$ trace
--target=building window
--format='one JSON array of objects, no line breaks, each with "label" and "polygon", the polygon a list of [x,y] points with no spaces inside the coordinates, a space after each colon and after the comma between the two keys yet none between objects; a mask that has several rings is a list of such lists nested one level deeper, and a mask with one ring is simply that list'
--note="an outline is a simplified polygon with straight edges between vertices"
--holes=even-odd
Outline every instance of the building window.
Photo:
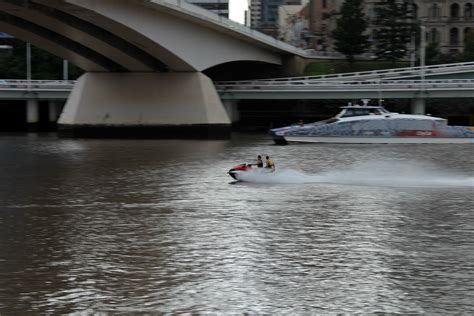
[{"label": "building window", "polygon": [[459,30],[456,28],[452,28],[450,31],[450,44],[451,46],[455,46],[459,45]]},{"label": "building window", "polygon": [[472,18],[474,15],[473,8],[473,4],[471,3],[466,3],[464,7],[464,17],[468,19]]},{"label": "building window", "polygon": [[413,4],[412,7],[412,14],[413,18],[416,18],[414,19],[418,18],[418,6],[415,4]]},{"label": "building window", "polygon": [[450,16],[451,18],[455,18],[455,19],[459,18],[460,9],[459,4],[455,3],[456,4],[452,4],[450,8]]},{"label": "building window", "polygon": [[432,18],[436,18],[440,16],[440,6],[439,8],[438,4],[434,3],[430,8],[429,12],[429,16]]}]

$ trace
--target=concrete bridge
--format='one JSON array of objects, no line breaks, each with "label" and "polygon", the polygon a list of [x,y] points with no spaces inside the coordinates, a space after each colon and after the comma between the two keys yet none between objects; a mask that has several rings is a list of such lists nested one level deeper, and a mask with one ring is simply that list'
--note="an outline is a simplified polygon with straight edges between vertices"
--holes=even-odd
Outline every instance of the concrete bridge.
[{"label": "concrete bridge", "polygon": [[76,83],[59,120],[60,129],[75,135],[88,134],[87,129],[97,133],[110,128],[125,129],[127,133],[139,132],[154,133],[175,133],[181,130],[203,136],[226,136],[230,129],[230,121],[211,80],[206,74],[227,73],[242,68],[242,63],[250,64],[257,72],[264,64],[290,69],[298,57],[305,57],[304,52],[284,43],[275,40],[180,0],[0,0],[0,29],[72,62],[87,72]]},{"label": "concrete bridge", "polygon": [[[412,99],[412,113],[425,114],[424,100],[428,98],[467,98],[474,99],[474,79],[419,80],[373,80],[329,81],[293,80],[283,80],[264,80],[229,82],[215,82],[217,91],[226,108],[228,116],[232,122],[238,121],[237,102],[244,99],[259,100],[266,100],[271,99],[280,100],[287,99],[292,100],[313,99],[344,99],[351,100],[368,98],[373,99]],[[34,81],[20,80],[0,80],[0,100],[27,100],[28,122],[35,122],[38,111],[38,100],[50,101],[49,106],[50,121],[54,122],[59,111],[58,102],[68,100],[76,82],[74,81],[38,80]]]}]

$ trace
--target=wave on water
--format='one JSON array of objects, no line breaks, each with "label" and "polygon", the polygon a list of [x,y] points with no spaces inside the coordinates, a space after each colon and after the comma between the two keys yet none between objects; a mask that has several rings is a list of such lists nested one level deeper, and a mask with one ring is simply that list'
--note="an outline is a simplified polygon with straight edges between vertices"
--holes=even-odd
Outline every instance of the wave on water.
[{"label": "wave on water", "polygon": [[273,173],[257,172],[260,170],[255,170],[243,173],[239,175],[239,179],[245,182],[260,183],[287,184],[322,183],[353,185],[379,186],[388,187],[470,187],[474,188],[474,176],[464,176],[443,171],[432,165],[428,165],[424,163],[415,161],[402,161],[388,162],[370,161],[368,162],[358,163],[348,166],[347,168],[316,173],[312,173],[291,169],[279,169]]}]

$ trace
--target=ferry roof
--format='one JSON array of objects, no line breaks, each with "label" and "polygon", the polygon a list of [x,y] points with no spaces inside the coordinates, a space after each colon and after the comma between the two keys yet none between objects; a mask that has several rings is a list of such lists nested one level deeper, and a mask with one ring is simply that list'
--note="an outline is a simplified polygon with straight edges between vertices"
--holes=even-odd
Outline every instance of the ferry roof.
[{"label": "ferry roof", "polygon": [[374,105],[375,106],[353,105],[349,105],[347,106],[342,106],[339,108],[344,109],[352,108],[363,109],[377,109],[375,108],[386,109],[382,106]]}]

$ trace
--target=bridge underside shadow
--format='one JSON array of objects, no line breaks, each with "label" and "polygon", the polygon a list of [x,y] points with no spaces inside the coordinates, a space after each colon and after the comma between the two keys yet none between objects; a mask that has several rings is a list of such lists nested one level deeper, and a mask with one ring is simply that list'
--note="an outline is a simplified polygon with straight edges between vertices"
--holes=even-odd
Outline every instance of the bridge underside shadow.
[{"label": "bridge underside shadow", "polygon": [[281,77],[287,74],[285,66],[253,61],[238,61],[221,64],[210,68],[202,72],[214,81],[230,81],[264,79]]},{"label": "bridge underside shadow", "polygon": [[216,139],[229,137],[231,123],[211,80],[201,73],[85,73],[77,82],[58,121],[59,136],[75,137],[110,138],[114,137],[125,138],[211,138]]}]

